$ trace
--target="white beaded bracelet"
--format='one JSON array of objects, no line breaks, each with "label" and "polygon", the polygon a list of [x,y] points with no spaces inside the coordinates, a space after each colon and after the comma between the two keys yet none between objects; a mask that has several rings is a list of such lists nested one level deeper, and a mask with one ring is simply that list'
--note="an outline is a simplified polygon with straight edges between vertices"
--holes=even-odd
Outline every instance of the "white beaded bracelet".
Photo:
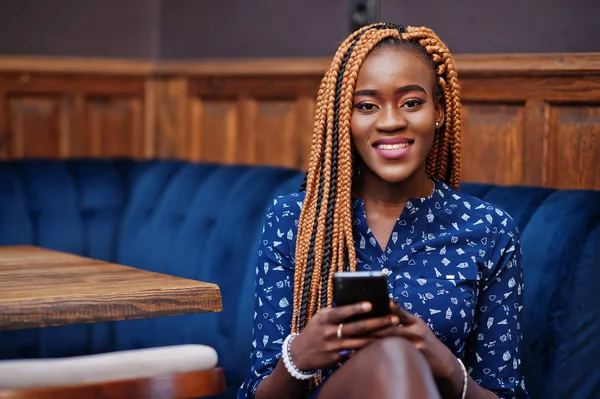
[{"label": "white beaded bracelet", "polygon": [[317,374],[317,372],[307,372],[299,370],[294,364],[291,358],[290,348],[291,342],[298,334],[292,333],[286,337],[282,345],[282,358],[285,366],[290,375],[295,378],[301,380],[307,380],[311,378]]},{"label": "white beaded bracelet", "polygon": [[466,398],[468,379],[468,374],[466,368],[464,364],[460,358],[457,358],[457,359],[461,366],[463,373],[463,386],[461,394],[461,399],[465,399]]}]

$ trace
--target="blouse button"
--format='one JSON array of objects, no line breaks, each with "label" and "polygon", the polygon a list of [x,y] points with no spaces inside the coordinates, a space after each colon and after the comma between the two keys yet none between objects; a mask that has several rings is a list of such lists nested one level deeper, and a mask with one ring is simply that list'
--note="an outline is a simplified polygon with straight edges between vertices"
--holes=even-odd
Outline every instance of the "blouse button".
[{"label": "blouse button", "polygon": [[392,273],[386,268],[384,268],[383,270],[382,268],[382,273],[386,275],[387,276],[388,276]]}]

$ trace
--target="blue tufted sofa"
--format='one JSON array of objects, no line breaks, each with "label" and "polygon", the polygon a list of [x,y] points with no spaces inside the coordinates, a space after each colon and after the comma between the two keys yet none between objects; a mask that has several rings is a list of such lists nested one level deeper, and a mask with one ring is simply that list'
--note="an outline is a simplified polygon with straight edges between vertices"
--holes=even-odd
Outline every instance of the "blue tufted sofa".
[{"label": "blue tufted sofa", "polygon": [[[220,313],[192,315],[0,332],[0,358],[56,357],[186,343],[202,343],[216,348],[225,371],[229,389],[223,397],[232,398],[248,370],[253,313],[254,261],[263,215],[273,196],[298,190],[303,175],[296,171],[266,167],[225,166],[168,161],[28,161],[0,162],[0,245],[32,244],[146,269],[216,283],[222,290],[224,311]],[[600,192],[566,191],[529,187],[505,187],[463,183],[462,190],[503,207],[513,216],[522,230],[526,286],[524,322],[524,366],[533,398],[591,398],[600,396],[600,288],[595,272],[600,272]]]}]

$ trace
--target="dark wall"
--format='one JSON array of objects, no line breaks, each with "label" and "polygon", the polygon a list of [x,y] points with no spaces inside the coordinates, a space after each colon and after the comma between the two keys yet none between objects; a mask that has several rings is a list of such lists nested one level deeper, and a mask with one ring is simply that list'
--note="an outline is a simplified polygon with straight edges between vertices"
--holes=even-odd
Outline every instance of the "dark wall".
[{"label": "dark wall", "polygon": [[[175,59],[180,58],[265,57],[331,57],[338,45],[349,34],[348,9],[350,0],[125,0],[0,0],[0,54],[33,54]],[[493,1],[471,0],[435,0],[421,1],[381,0],[380,19],[397,23],[428,26],[436,31],[455,53],[571,52],[600,51],[600,25],[597,21],[600,10],[600,0],[499,0]]]},{"label": "dark wall", "polygon": [[337,42],[342,41],[347,32],[348,6],[350,0],[221,0],[213,2],[189,0],[168,0],[161,16],[162,33],[160,43],[160,54],[162,58],[231,57],[307,57],[333,55]]},{"label": "dark wall", "polygon": [[434,30],[446,43],[454,53],[532,53],[555,52],[587,52],[600,51],[600,25],[597,20],[600,13],[600,0],[464,0],[452,1],[444,0],[414,1],[382,0],[382,17],[416,26],[425,25]]},{"label": "dark wall", "polygon": [[[332,56],[340,42],[349,34],[348,9],[351,0],[304,0],[300,1],[280,0],[223,0],[212,2],[192,0],[167,0],[161,16],[160,56],[164,58],[229,57],[277,57]],[[471,0],[441,0],[413,1],[407,0],[380,0],[380,20],[415,26],[424,25],[434,30],[454,53],[573,52],[600,51],[600,24],[597,19],[600,14],[600,0],[499,0],[493,1]]]},{"label": "dark wall", "polygon": [[0,0],[0,54],[63,55],[137,58],[153,58],[156,54],[158,45],[160,0]]}]

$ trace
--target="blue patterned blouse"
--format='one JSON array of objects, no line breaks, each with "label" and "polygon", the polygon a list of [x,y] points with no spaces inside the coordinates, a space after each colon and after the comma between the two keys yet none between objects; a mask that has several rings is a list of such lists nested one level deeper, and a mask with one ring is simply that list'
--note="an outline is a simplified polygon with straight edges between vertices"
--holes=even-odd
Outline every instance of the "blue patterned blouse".
[{"label": "blue patterned blouse", "polygon": [[[376,270],[387,274],[391,296],[404,308],[422,318],[441,341],[458,357],[462,358],[472,377],[478,384],[504,398],[526,397],[519,348],[521,338],[519,314],[522,308],[523,296],[522,262],[518,227],[506,212],[484,201],[457,191],[440,181],[435,181],[436,188],[430,197],[408,201],[393,230],[386,249],[382,250],[368,226],[362,199],[353,199],[354,241],[357,253],[357,270]],[[304,193],[295,193],[276,198],[267,213],[257,263],[252,369],[239,391],[238,398],[252,398],[260,381],[271,373],[281,355],[281,344],[291,330],[294,257],[297,227]]]}]

